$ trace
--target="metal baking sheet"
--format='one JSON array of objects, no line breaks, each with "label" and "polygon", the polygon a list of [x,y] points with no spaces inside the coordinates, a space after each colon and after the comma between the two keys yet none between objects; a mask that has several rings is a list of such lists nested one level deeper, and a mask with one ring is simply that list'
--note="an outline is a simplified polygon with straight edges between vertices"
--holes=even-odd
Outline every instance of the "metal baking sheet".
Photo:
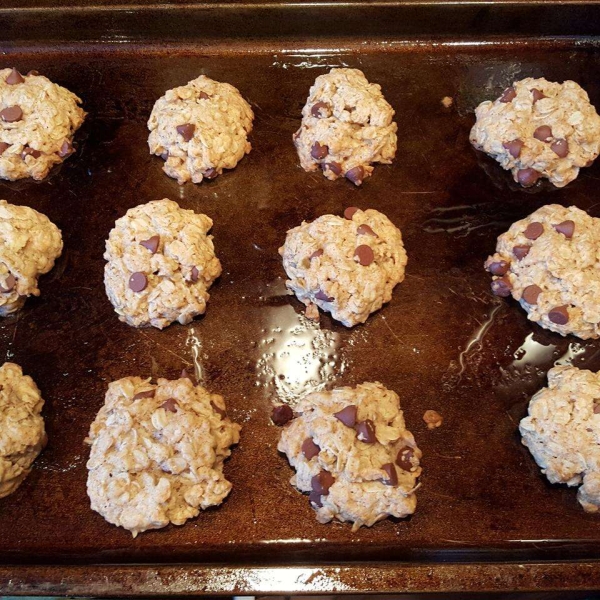
[{"label": "metal baking sheet", "polygon": [[[577,80],[600,107],[600,53],[595,39],[599,5],[456,4],[457,21],[443,23],[452,12],[448,5],[392,5],[268,5],[123,8],[89,7],[51,11],[33,6],[2,11],[5,33],[3,65],[37,70],[81,96],[89,116],[77,136],[78,152],[44,182],[0,182],[0,198],[45,212],[63,231],[66,250],[53,271],[41,280],[42,297],[29,300],[21,312],[0,322],[0,356],[19,363],[42,388],[49,443],[19,491],[0,502],[0,591],[123,595],[141,593],[291,592],[589,588],[600,586],[600,573],[594,566],[600,543],[599,517],[583,513],[572,490],[548,484],[521,443],[516,428],[531,395],[544,384],[546,371],[556,363],[600,368],[600,344],[551,334],[530,323],[515,302],[493,297],[482,265],[501,231],[545,203],[574,204],[600,217],[597,195],[600,165],[594,165],[566,188],[519,189],[494,162],[476,153],[467,141],[475,106],[525,75]],[[224,469],[235,487],[225,503],[180,526],[142,534],[135,540],[91,511],[85,489],[87,449],[83,441],[111,380],[130,375],[175,377],[183,367],[193,368],[204,386],[225,396],[232,418],[243,425],[242,440]],[[417,513],[407,520],[388,520],[353,534],[347,524],[318,525],[306,498],[288,484],[292,471],[276,448],[279,431],[269,420],[273,400],[290,402],[314,389],[378,380],[399,393],[408,424],[424,453]],[[128,208],[165,196],[214,219],[215,245],[225,271],[213,288],[206,315],[187,326],[137,330],[119,322],[102,288],[104,240],[114,223]],[[278,250],[289,228],[327,213],[341,214],[350,205],[381,210],[401,228],[409,258],[406,281],[396,288],[392,302],[361,326],[348,330],[323,314],[320,327],[304,319],[301,305],[286,293]],[[380,166],[361,188],[301,171],[291,139],[313,78],[335,66],[357,67],[382,87],[399,124],[399,150],[393,166]],[[256,113],[251,152],[236,169],[210,183],[180,186],[161,172],[162,160],[148,155],[146,120],[157,97],[202,73],[237,86]],[[429,432],[421,416],[431,408],[444,416],[443,427]],[[446,95],[455,101],[449,110],[440,103]]]}]

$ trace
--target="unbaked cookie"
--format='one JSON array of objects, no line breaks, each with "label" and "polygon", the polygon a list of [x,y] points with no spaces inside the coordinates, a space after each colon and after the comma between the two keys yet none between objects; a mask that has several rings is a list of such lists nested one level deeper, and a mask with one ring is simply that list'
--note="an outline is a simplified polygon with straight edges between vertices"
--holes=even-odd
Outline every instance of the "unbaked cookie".
[{"label": "unbaked cookie", "polygon": [[493,275],[492,290],[496,295],[505,297],[512,295],[528,313],[528,318],[545,328],[563,335],[572,334],[584,339],[600,337],[600,223],[600,219],[591,217],[576,207],[565,208],[559,205],[548,205],[539,209],[526,218],[513,224],[507,232],[498,238],[496,253],[487,259],[484,267]]},{"label": "unbaked cookie", "polygon": [[28,207],[12,205],[4,200],[0,200],[0,316],[7,316],[22,307],[27,297],[31,295],[39,296],[38,277],[50,271],[54,265],[55,261],[61,254],[63,246],[60,230],[44,215]]},{"label": "unbaked cookie", "polygon": [[189,378],[174,380],[159,379],[156,385],[138,377],[126,377],[110,384],[102,407],[91,426],[87,441],[91,446],[88,470],[87,489],[92,508],[111,523],[129,530],[134,536],[146,530],[162,528],[169,524],[182,525],[185,521],[198,515],[200,510],[220,504],[233,487],[223,474],[223,462],[231,453],[230,446],[238,442],[241,427],[227,418],[223,398],[193,384]]},{"label": "unbaked cookie", "polygon": [[208,289],[221,272],[221,264],[214,252],[212,236],[206,235],[212,226],[212,220],[208,216],[180,208],[177,203],[168,199],[164,199],[137,206],[127,211],[125,216],[117,220],[109,235],[104,256],[107,261],[104,279],[107,294],[121,320],[135,327],[153,326],[161,329],[176,321],[186,325],[195,317],[204,313],[209,296]]},{"label": "unbaked cookie", "polygon": [[23,375],[21,367],[13,363],[5,362],[0,369],[0,499],[14,492],[31,471],[32,464],[45,445],[47,440],[41,411],[44,403],[39,390],[31,377]]},{"label": "unbaked cookie", "polygon": [[382,213],[371,209],[363,211],[351,206],[344,213],[345,218],[332,215],[324,215],[309,223],[305,222],[288,232],[284,245],[279,249],[285,270],[289,278],[285,285],[307,306],[307,316],[319,318],[315,305],[331,313],[332,317],[348,327],[365,322],[371,313],[380,309],[383,304],[391,300],[393,287],[403,281],[407,258],[400,230]]},{"label": "unbaked cookie", "polygon": [[227,83],[219,83],[203,75],[185,85],[167,91],[155,104],[148,122],[150,133],[148,140],[150,153],[162,157],[165,162],[163,168],[164,172],[182,184],[188,181],[199,183],[204,179],[213,179],[222,173],[224,169],[233,169],[246,153],[250,153],[251,145],[247,138],[252,129],[254,115],[250,106],[235,87]]},{"label": "unbaked cookie", "polygon": [[556,187],[563,187],[576,178],[581,167],[590,166],[600,152],[600,119],[586,92],[575,81],[566,81],[561,84],[542,79],[527,78],[512,84],[497,100],[483,102],[476,109],[476,122],[469,135],[472,144],[498,161],[504,169],[511,170],[515,181],[526,187],[532,186],[542,177],[548,178]]},{"label": "unbaked cookie", "polygon": [[15,68],[0,69],[0,178],[12,181],[30,176],[37,180],[44,179],[55,164],[62,163],[64,159],[73,153],[73,136],[84,120],[85,112],[77,105],[82,102],[75,94],[33,71],[23,76]]},{"label": "unbaked cookie", "polygon": [[360,384],[355,388],[345,387],[326,392],[314,392],[299,402],[296,408],[297,417],[287,424],[282,432],[277,449],[285,454],[296,471],[290,482],[301,491],[310,493],[309,500],[316,512],[318,521],[325,524],[333,519],[353,522],[353,531],[364,525],[369,526],[389,516],[405,517],[415,512],[416,506],[416,482],[421,473],[420,463],[421,453],[410,431],[406,429],[398,395],[377,382]]},{"label": "unbaked cookie", "polygon": [[522,442],[529,449],[538,465],[551,483],[562,483],[571,486],[581,486],[578,491],[578,499],[586,512],[597,512],[600,507],[600,375],[571,366],[559,366],[551,369],[548,374],[548,385],[533,396],[529,405],[529,414],[520,423]]},{"label": "unbaked cookie", "polygon": [[301,127],[293,136],[302,167],[306,172],[322,169],[324,176],[331,180],[344,176],[358,186],[373,172],[373,163],[390,164],[395,156],[397,145],[397,125],[392,120],[394,111],[381,92],[380,85],[370,83],[359,69],[335,68],[328,73],[317,77],[302,112],[303,117]]}]

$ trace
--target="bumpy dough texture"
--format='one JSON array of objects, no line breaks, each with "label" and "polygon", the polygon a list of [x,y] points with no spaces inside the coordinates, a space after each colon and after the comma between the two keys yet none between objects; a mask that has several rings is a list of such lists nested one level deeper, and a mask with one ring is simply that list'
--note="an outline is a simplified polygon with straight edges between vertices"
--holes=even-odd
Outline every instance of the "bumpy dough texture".
[{"label": "bumpy dough texture", "polygon": [[[233,169],[237,164],[252,148],[247,136],[251,132],[254,115],[250,106],[235,87],[227,83],[219,83],[203,75],[185,85],[167,91],[155,104],[148,122],[150,133],[148,140],[150,153],[165,158],[164,172],[182,184],[188,181],[199,183],[205,178],[211,179],[223,173],[223,169]],[[189,124],[194,131],[183,134],[176,129]]]},{"label": "bumpy dough texture", "polygon": [[[317,77],[302,112],[303,117],[301,127],[294,135],[293,139],[299,155],[301,165],[305,171],[315,171],[321,168],[325,177],[331,180],[346,176],[357,185],[373,173],[373,163],[390,164],[395,156],[397,145],[397,124],[391,120],[395,112],[382,95],[380,85],[370,83],[359,69],[335,68],[328,73]],[[316,144],[327,147],[319,152],[319,146],[315,149]]]},{"label": "bumpy dough texture", "polygon": [[[39,180],[44,179],[54,165],[60,163],[72,153],[72,142],[74,134],[83,122],[86,114],[79,106],[81,99],[68,90],[52,82],[44,76],[31,74],[22,76],[25,81],[11,85],[6,80],[11,73],[12,68],[0,69],[0,111],[8,107],[19,106],[23,114],[20,120],[13,122],[7,122],[0,118],[0,145],[8,144],[10,146],[0,153],[0,178],[14,180],[29,177]],[[30,153],[28,149],[39,151],[39,155]]]},{"label": "bumpy dough texture", "polygon": [[62,251],[63,244],[60,230],[44,215],[28,207],[12,205],[4,200],[0,200],[0,316],[5,316],[14,312],[23,306],[26,298],[31,295],[39,296],[38,277],[50,271]]},{"label": "bumpy dough texture", "polygon": [[[355,388],[345,387],[326,392],[315,392],[300,401],[295,410],[299,415],[284,428],[277,449],[285,454],[297,473],[289,481],[302,492],[312,492],[310,500],[319,522],[326,523],[335,518],[343,522],[353,522],[353,531],[364,525],[369,526],[389,516],[404,517],[413,513],[416,508],[416,481],[422,471],[419,465],[421,454],[410,431],[406,429],[397,394],[377,382],[360,384]],[[360,441],[356,429],[338,419],[334,414],[350,406],[356,407],[356,424],[370,419],[375,432],[374,444]],[[323,471],[329,473],[335,480],[326,495],[313,492],[313,478]],[[303,450],[303,442],[311,440],[317,447],[318,453],[308,459]],[[383,482],[389,479],[391,473],[383,469],[385,465],[397,475],[397,485],[389,485]]]},{"label": "bumpy dough texture", "polygon": [[528,447],[538,465],[551,483],[562,483],[572,486],[581,486],[578,491],[578,500],[587,512],[597,512],[600,507],[600,375],[570,366],[559,366],[551,369],[548,374],[548,385],[533,396],[529,405],[529,415],[522,420],[519,427],[524,445]]},{"label": "bumpy dough texture", "polygon": [[44,402],[37,387],[32,378],[23,374],[20,366],[7,362],[0,367],[0,499],[15,491],[30,472],[34,461],[47,442],[43,418],[41,412]]},{"label": "bumpy dough texture", "polygon": [[[117,220],[109,235],[104,256],[107,261],[104,280],[107,294],[121,320],[135,327],[153,326],[161,329],[176,321],[186,325],[195,317],[205,312],[209,296],[208,289],[221,272],[221,265],[214,252],[212,237],[206,234],[212,228],[212,221],[208,216],[183,209],[174,201],[164,199],[137,206],[127,211],[125,216]],[[142,273],[148,282],[144,290],[137,292],[130,287],[130,277],[135,273]],[[158,247],[155,253],[140,243],[151,239],[159,235]]]},{"label": "bumpy dough texture", "polygon": [[225,417],[225,405],[222,397],[208,392],[185,377],[174,381],[159,378],[157,386],[138,377],[126,377],[110,384],[102,407],[91,426],[87,441],[91,446],[88,470],[87,490],[92,509],[101,514],[108,522],[131,531],[134,537],[140,532],[164,527],[170,523],[181,525],[187,520],[198,515],[200,510],[220,504],[233,487],[223,474],[223,462],[231,453],[230,446],[238,442],[241,427]]},{"label": "bumpy dough texture", "polygon": [[[506,103],[498,99],[481,103],[476,110],[476,121],[470,136],[472,144],[498,161],[504,169],[511,170],[515,181],[526,186],[531,185],[540,177],[548,178],[556,187],[563,187],[576,178],[581,167],[589,166],[600,152],[600,119],[586,92],[574,81],[566,81],[561,84],[541,79],[526,78],[513,84],[515,97]],[[533,134],[542,125],[550,128],[550,136],[536,139]],[[517,141],[512,153],[504,145]],[[507,101],[514,95],[511,91],[503,96]],[[539,93],[534,94],[533,89],[546,96],[537,100]],[[532,168],[536,173],[524,171]]]},{"label": "bumpy dough texture", "polygon": [[[508,283],[512,295],[528,313],[528,318],[545,328],[563,335],[572,334],[584,339],[600,337],[600,229],[600,219],[594,218],[574,206],[567,208],[557,205],[547,205],[537,210],[528,217],[513,224],[507,232],[498,238],[496,253],[488,258],[485,265],[489,271],[493,264],[504,260],[508,265],[508,272],[502,276],[494,276],[492,286],[497,285],[498,279]],[[534,222],[543,226],[543,233],[534,240],[528,239],[524,232]],[[564,307],[569,320],[565,323],[553,322],[551,312],[558,307]],[[555,226],[570,220],[574,225],[571,238],[556,230]],[[536,285],[540,290],[535,303],[527,303],[527,287]],[[519,260],[515,254],[515,248],[523,247],[529,253]]]},{"label": "bumpy dough texture", "polygon": [[[357,210],[350,220],[332,215],[324,215],[309,224],[305,222],[287,232],[285,243],[279,250],[283,260],[283,266],[289,278],[285,285],[309,308],[314,304],[331,313],[332,317],[349,327],[365,322],[371,313],[380,309],[383,304],[391,300],[393,288],[404,279],[407,256],[403,245],[401,233],[386,216],[375,210],[370,209],[365,211]],[[355,253],[358,246],[368,246],[373,252],[373,262],[366,266],[360,263]],[[366,224],[376,235],[361,232]],[[321,252],[321,256],[312,256]]]}]

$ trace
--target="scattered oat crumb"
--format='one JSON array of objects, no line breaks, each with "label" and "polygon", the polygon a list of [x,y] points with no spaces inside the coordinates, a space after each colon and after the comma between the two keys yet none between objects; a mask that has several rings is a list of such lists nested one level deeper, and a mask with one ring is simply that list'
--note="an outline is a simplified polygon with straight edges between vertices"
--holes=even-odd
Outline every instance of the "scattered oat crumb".
[{"label": "scattered oat crumb", "polygon": [[437,428],[441,426],[443,422],[443,417],[437,412],[433,410],[426,410],[423,416],[424,421],[427,425],[428,429],[433,429]]},{"label": "scattered oat crumb", "polygon": [[453,104],[454,103],[453,98],[449,96],[445,96],[441,101],[441,104],[446,108],[450,108]]},{"label": "scattered oat crumb", "polygon": [[315,321],[319,321],[319,313],[317,305],[313,303],[310,303],[306,308],[305,312],[305,316],[309,319]]}]

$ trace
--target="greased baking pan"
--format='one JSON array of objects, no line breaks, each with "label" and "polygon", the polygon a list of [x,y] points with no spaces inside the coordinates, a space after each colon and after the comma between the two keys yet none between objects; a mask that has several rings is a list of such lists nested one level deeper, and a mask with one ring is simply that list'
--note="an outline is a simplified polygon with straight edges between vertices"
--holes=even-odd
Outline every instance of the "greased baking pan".
[{"label": "greased baking pan", "polygon": [[[471,149],[468,139],[475,106],[525,75],[580,82],[600,108],[600,5],[593,3],[431,3],[91,6],[53,8],[31,2],[1,9],[3,65],[37,70],[81,96],[89,116],[77,136],[78,151],[44,182],[0,182],[0,197],[45,212],[63,231],[65,250],[55,269],[41,280],[42,297],[29,300],[21,312],[0,322],[0,352],[33,376],[43,393],[49,443],[20,490],[0,502],[0,592],[99,595],[406,591],[588,589],[600,586],[600,519],[582,512],[571,489],[547,484],[518,437],[517,426],[531,395],[544,384],[546,371],[555,363],[600,368],[600,343],[559,337],[531,324],[515,302],[492,297],[483,264],[501,231],[545,203],[574,204],[600,217],[598,163],[565,188],[518,189],[494,162]],[[193,368],[204,386],[225,396],[232,418],[243,425],[242,440],[224,469],[235,487],[224,504],[185,524],[132,537],[91,511],[85,489],[87,449],[83,441],[111,380],[130,375],[175,377],[183,367]],[[313,389],[358,383],[376,379],[399,393],[408,424],[424,453],[417,513],[407,520],[389,520],[352,534],[349,524],[318,525],[307,499],[290,486],[291,469],[276,449],[279,431],[269,420],[273,400],[289,402]],[[212,290],[206,315],[187,326],[137,330],[119,322],[103,291],[103,243],[114,222],[130,207],[164,196],[210,216],[223,274]],[[395,290],[392,302],[362,325],[348,330],[323,314],[320,327],[304,319],[301,305],[286,293],[278,250],[288,228],[326,213],[340,214],[350,205],[381,210],[401,228],[409,258],[406,280]],[[393,166],[379,166],[361,188],[301,171],[291,139],[313,79],[333,66],[355,66],[381,86],[399,125],[399,150]],[[256,113],[252,152],[233,170],[211,182],[180,187],[161,172],[161,160],[148,154],[146,122],[153,104],[165,90],[203,74],[237,86]],[[444,416],[443,427],[429,432],[421,416],[429,408]],[[445,95],[454,98],[451,109],[440,104]]]}]

